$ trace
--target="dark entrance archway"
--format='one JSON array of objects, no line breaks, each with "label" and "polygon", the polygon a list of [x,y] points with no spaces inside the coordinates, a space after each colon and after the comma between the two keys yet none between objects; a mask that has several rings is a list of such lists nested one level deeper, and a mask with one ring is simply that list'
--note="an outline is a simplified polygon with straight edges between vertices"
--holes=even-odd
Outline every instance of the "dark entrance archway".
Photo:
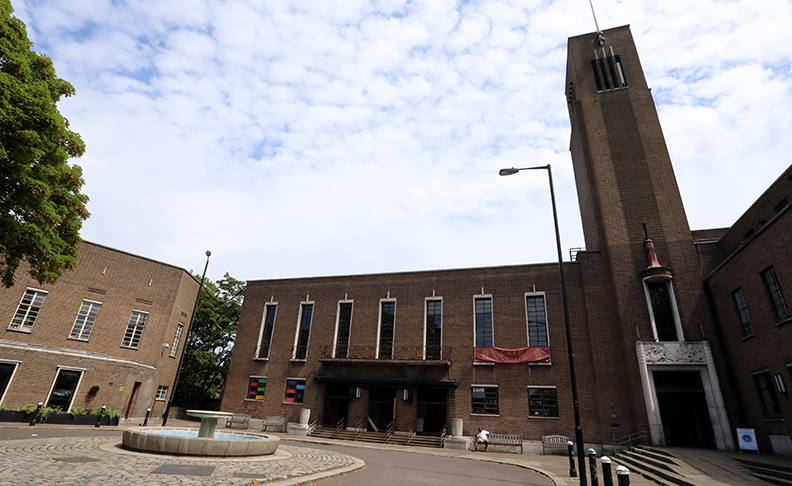
[{"label": "dark entrance archway", "polygon": [[370,421],[369,426],[374,425],[376,429],[383,432],[386,431],[391,422],[395,420],[395,412],[396,388],[369,388],[368,416]]},{"label": "dark entrance archway", "polygon": [[341,419],[345,419],[348,415],[350,396],[350,386],[338,383],[327,383],[325,389],[324,410],[322,416],[322,426],[327,427],[336,427]]},{"label": "dark entrance archway", "polygon": [[669,445],[677,447],[696,447],[715,448],[716,446],[709,410],[700,372],[696,370],[686,371],[678,371],[653,371],[653,376],[662,422],[666,432],[666,438]]},{"label": "dark entrance archway", "polygon": [[418,433],[429,435],[440,435],[447,421],[447,389],[443,388],[417,388],[417,405]]}]

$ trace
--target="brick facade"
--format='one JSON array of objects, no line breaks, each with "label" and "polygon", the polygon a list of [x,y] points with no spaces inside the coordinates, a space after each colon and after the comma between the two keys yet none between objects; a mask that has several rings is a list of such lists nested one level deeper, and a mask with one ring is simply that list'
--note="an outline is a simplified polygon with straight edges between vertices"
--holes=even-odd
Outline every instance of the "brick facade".
[{"label": "brick facade", "polygon": [[[780,418],[767,423],[753,375],[758,371],[789,378],[792,351],[787,320],[774,321],[767,291],[758,274],[772,264],[783,294],[790,299],[789,213],[781,201],[791,199],[788,177],[782,177],[732,229],[690,230],[652,97],[628,26],[605,31],[602,45],[595,33],[569,38],[566,91],[572,130],[570,145],[587,248],[565,265],[581,419],[585,443],[612,445],[615,439],[640,431],[649,431],[655,444],[735,449],[734,425],[757,428],[762,451],[784,452],[779,446],[791,433]],[[301,407],[312,409],[312,416],[329,427],[345,417],[347,427],[379,428],[392,420],[396,431],[421,430],[434,434],[452,418],[463,419],[465,435],[474,435],[479,427],[501,433],[522,433],[529,441],[553,434],[575,436],[562,298],[557,264],[536,265],[249,282],[222,405],[224,410],[262,416],[281,415],[296,421]],[[494,346],[512,349],[528,346],[526,293],[544,293],[551,364],[475,363],[475,297],[482,294],[492,298]],[[442,359],[425,359],[421,352],[426,326],[426,299],[442,298]],[[382,299],[395,300],[394,354],[385,357],[376,355]],[[349,345],[362,353],[342,359],[334,355],[341,301],[353,303]],[[557,418],[532,417],[528,389],[549,386],[557,395]],[[756,333],[744,340],[730,300],[735,287],[744,287]],[[293,360],[302,302],[313,305],[313,318],[305,360]],[[268,358],[256,357],[266,304],[278,306]],[[498,414],[476,413],[474,393],[491,393],[496,386]],[[305,380],[304,403],[285,401],[288,378]],[[266,391],[247,400],[250,376],[267,377]],[[792,414],[786,393],[779,393],[779,415]]]},{"label": "brick facade", "polygon": [[[32,279],[22,267],[17,273],[16,282],[12,288],[0,290],[0,315],[5,322],[0,347],[0,365],[5,377],[13,369],[13,379],[0,392],[3,406],[10,409],[40,402],[49,403],[59,370],[74,371],[80,377],[69,406],[94,410],[102,405],[121,408],[128,417],[143,417],[149,407],[155,417],[164,410],[165,400],[154,400],[158,387],[166,386],[170,392],[198,288],[198,282],[183,269],[88,242],[80,243],[77,268],[64,273],[55,285],[41,284]],[[27,289],[46,292],[46,296],[31,329],[13,330],[12,320]],[[84,300],[102,304],[90,334],[72,338],[72,330]],[[133,310],[147,315],[137,348],[122,345]],[[184,328],[175,357],[170,354],[178,324],[183,324]],[[92,386],[99,386],[98,393],[89,393]]]}]

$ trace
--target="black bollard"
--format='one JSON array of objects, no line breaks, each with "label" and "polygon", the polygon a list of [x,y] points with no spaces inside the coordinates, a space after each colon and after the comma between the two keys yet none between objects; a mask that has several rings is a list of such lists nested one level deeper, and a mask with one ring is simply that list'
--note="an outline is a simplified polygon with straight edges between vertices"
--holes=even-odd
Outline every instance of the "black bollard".
[{"label": "black bollard", "polygon": [[143,426],[147,426],[148,421],[150,417],[151,412],[151,408],[148,408],[146,413],[144,421],[142,425]]},{"label": "black bollard", "polygon": [[591,478],[591,486],[598,486],[597,467],[596,458],[597,460],[597,455],[595,449],[589,447],[588,451],[590,476]]},{"label": "black bollard", "polygon": [[107,406],[103,404],[101,408],[101,410],[96,422],[95,426],[96,428],[100,427],[100,423],[104,415],[106,407]]},{"label": "black bollard", "polygon": [[602,465],[603,486],[613,486],[613,481],[611,469],[611,465],[612,461],[608,456],[602,456],[600,460]]},{"label": "black bollard", "polygon": [[575,468],[575,463],[573,458],[574,452],[573,448],[574,444],[571,440],[567,444],[568,448],[569,466],[570,464],[569,474],[571,478],[577,477],[577,472]]},{"label": "black bollard", "polygon": [[29,424],[31,426],[35,426],[38,416],[43,405],[43,403],[39,402]]},{"label": "black bollard", "polygon": [[630,475],[629,469],[624,466],[616,466],[615,470],[617,477],[618,482],[618,486],[630,486],[630,479],[629,475]]}]

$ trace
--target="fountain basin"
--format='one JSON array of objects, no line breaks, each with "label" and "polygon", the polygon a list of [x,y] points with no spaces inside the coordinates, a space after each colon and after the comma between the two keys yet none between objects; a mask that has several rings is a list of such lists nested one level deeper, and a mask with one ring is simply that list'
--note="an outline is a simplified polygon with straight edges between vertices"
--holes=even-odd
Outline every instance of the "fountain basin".
[{"label": "fountain basin", "polygon": [[165,427],[131,427],[124,430],[122,438],[123,446],[132,450],[180,455],[208,456],[221,457],[271,455],[277,450],[280,441],[278,437],[263,434],[246,432],[242,433],[225,432],[214,437],[199,437],[196,429]]}]

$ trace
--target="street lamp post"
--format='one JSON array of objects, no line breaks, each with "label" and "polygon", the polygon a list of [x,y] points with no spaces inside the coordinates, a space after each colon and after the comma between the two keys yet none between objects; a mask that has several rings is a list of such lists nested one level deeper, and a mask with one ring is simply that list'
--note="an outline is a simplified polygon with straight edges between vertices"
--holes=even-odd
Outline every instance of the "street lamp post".
[{"label": "street lamp post", "polygon": [[586,486],[587,482],[585,458],[586,457],[580,418],[573,351],[566,285],[561,243],[551,165],[519,168],[505,168],[498,171],[501,176],[513,175],[520,171],[546,169],[548,174],[555,230],[559,269],[564,313],[570,373],[570,377],[573,401],[578,464],[578,469],[580,476],[580,486]]},{"label": "street lamp post", "polygon": [[173,384],[170,391],[170,395],[165,409],[163,413],[163,418],[161,426],[166,426],[170,411],[172,407],[173,399],[179,379],[184,358],[186,354],[190,333],[195,319],[195,315],[200,299],[202,290],[204,286],[206,273],[208,268],[209,258],[211,255],[211,251],[207,250],[206,253],[206,261],[197,296],[194,304],[194,308],[192,314],[184,339],[184,343],[180,357]]}]

